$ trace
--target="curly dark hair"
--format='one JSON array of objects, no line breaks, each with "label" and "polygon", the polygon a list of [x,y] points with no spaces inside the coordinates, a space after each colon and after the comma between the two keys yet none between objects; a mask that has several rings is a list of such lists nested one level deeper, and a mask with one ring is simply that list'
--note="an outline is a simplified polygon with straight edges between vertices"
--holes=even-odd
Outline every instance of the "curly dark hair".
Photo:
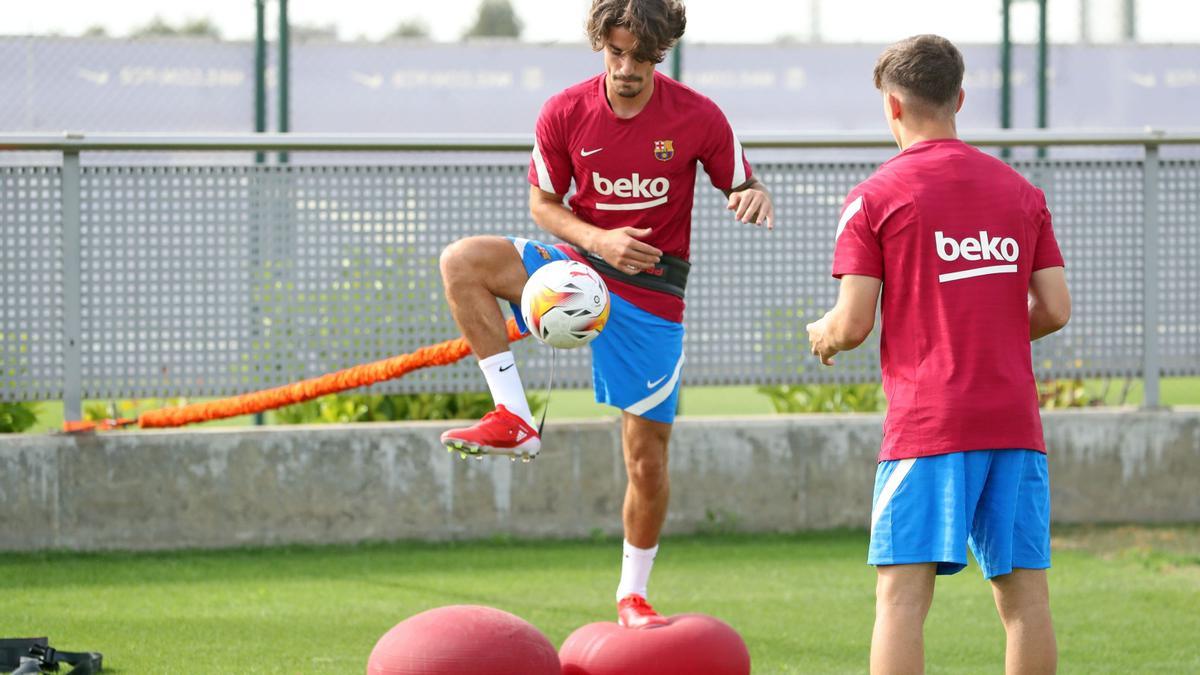
[{"label": "curly dark hair", "polygon": [[895,87],[912,94],[928,105],[939,109],[956,104],[964,73],[964,61],[961,53],[953,43],[937,35],[926,34],[914,36],[891,45],[879,57],[874,68],[874,85],[882,91]]},{"label": "curly dark hair", "polygon": [[661,63],[667,53],[684,34],[686,23],[685,8],[681,0],[593,0],[586,27],[592,49],[598,51],[604,48],[606,39],[610,30],[617,27],[624,28],[634,35],[637,44],[632,56],[639,61]]}]

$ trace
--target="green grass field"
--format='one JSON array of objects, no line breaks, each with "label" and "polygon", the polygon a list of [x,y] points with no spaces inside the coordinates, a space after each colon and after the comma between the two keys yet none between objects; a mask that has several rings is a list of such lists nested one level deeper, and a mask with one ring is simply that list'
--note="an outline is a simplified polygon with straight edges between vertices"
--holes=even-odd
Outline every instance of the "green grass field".
[{"label": "green grass field", "polygon": [[[618,541],[544,542],[495,541],[482,543],[440,544],[389,543],[360,546],[139,554],[0,554],[0,636],[48,635],[59,649],[103,651],[107,673],[361,673],[375,640],[399,620],[425,609],[450,604],[484,604],[510,611],[535,624],[558,647],[572,630],[592,621],[613,619],[612,596],[619,568]],[[705,612],[726,620],[742,634],[751,651],[755,673],[864,673],[873,614],[873,572],[865,563],[865,532],[832,532],[787,536],[724,535],[665,539],[652,583],[653,602],[665,613]],[[1057,528],[1051,585],[1063,673],[1200,673],[1200,526],[1163,528]],[[973,565],[959,575],[941,579],[927,627],[929,673],[1002,672],[1003,636],[987,586]]]}]

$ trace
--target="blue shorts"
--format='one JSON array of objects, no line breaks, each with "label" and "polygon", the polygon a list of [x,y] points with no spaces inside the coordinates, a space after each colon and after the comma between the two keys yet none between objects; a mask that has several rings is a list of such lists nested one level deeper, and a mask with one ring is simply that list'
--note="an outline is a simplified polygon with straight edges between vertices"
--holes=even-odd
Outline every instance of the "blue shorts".
[{"label": "blue shorts", "polygon": [[[682,324],[664,319],[635,306],[614,293],[610,293],[611,309],[609,319],[599,336],[591,342],[593,381],[596,401],[657,422],[673,423],[679,394],[681,369],[684,361],[683,346],[684,328]],[[531,275],[542,266],[552,261],[570,259],[564,252],[553,246],[527,239],[510,237],[523,261],[527,274]],[[513,312],[522,330],[526,331],[519,306],[513,305]]]},{"label": "blue shorts", "polygon": [[966,566],[968,544],[986,579],[1010,573],[1014,568],[1041,569],[1050,568],[1049,483],[1046,456],[1038,451],[1013,449],[1009,450],[978,450],[910,459],[883,461],[878,464],[874,493],[868,563],[872,566],[937,562],[937,574],[955,574]]}]

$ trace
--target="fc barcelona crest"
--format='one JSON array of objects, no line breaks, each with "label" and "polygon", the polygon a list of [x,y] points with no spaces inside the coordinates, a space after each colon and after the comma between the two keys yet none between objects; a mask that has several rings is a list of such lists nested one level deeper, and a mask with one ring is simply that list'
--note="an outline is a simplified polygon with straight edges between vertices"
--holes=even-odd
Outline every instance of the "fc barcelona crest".
[{"label": "fc barcelona crest", "polygon": [[654,156],[661,161],[666,161],[671,159],[674,155],[673,140],[660,140],[654,142]]}]

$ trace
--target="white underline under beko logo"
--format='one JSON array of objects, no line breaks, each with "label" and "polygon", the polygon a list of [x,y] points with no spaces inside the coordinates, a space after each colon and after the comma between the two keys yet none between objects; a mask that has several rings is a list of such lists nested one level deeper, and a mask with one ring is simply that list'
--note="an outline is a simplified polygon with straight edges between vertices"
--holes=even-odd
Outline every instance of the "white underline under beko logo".
[{"label": "white underline under beko logo", "polygon": [[988,275],[1014,273],[1018,272],[1018,265],[1014,264],[1018,259],[1020,251],[1017,241],[1010,237],[989,237],[988,231],[979,231],[979,238],[967,237],[960,240],[945,236],[943,232],[935,231],[935,244],[938,257],[947,262],[953,262],[961,259],[972,262],[981,261],[996,261],[1002,263],[948,273],[940,274],[938,279],[941,283]]},{"label": "white underline under beko logo", "polygon": [[581,147],[580,154],[583,157],[587,157],[595,154],[603,150],[603,147],[590,150],[585,149]]},{"label": "white underline under beko logo", "polygon": [[622,211],[647,209],[667,203],[670,183],[666,177],[643,178],[636,172],[627,178],[608,179],[593,171],[592,176],[592,184],[596,192],[603,196],[613,196],[625,199],[653,198],[646,201],[625,203],[597,202],[596,207],[599,210]]}]

